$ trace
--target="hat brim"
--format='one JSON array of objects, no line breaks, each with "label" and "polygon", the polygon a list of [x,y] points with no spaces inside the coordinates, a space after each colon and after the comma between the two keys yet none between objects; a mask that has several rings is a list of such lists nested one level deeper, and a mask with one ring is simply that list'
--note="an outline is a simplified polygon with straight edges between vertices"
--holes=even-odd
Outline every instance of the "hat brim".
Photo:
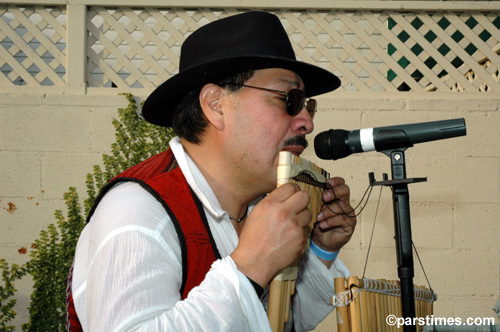
[{"label": "hat brim", "polygon": [[311,97],[332,91],[338,88],[341,83],[339,78],[331,72],[316,66],[303,62],[289,59],[259,56],[251,56],[249,57],[238,57],[213,61],[195,66],[187,69],[169,79],[156,88],[146,100],[142,110],[144,118],[149,122],[160,126],[171,127],[174,114],[175,105],[189,92],[203,85],[227,76],[248,70],[254,70],[270,68],[281,68],[290,70],[296,73],[300,76],[304,83],[307,95]]}]

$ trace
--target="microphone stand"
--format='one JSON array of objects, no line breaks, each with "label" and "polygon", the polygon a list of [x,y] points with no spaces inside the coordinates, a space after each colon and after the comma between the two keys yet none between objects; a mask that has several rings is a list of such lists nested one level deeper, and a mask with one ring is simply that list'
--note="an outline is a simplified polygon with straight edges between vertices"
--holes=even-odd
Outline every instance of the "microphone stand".
[{"label": "microphone stand", "polygon": [[[407,148],[399,148],[390,150],[381,151],[391,159],[392,180],[387,180],[387,174],[384,174],[384,181],[375,181],[373,173],[370,173],[370,182],[371,186],[380,185],[392,187],[393,197],[393,204],[395,228],[395,236],[397,256],[398,274],[400,280],[402,307],[403,317],[407,323],[409,317],[413,323],[416,316],[413,285],[414,269],[412,241],[410,213],[408,184],[427,181],[427,178],[406,178],[406,165],[404,152]],[[404,332],[416,332],[416,324],[405,324],[403,327]]]}]

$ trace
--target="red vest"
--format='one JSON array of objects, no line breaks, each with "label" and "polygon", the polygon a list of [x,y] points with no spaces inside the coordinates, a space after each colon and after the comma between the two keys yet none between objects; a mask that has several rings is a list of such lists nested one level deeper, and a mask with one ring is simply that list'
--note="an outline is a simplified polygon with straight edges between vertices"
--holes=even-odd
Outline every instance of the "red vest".
[{"label": "red vest", "polygon": [[[181,298],[185,299],[192,288],[198,286],[204,279],[214,261],[221,258],[214,241],[201,203],[189,186],[176,162],[171,149],[154,156],[123,172],[108,183],[101,191],[90,211],[87,221],[88,223],[98,204],[107,191],[120,182],[135,182],[139,184],[156,198],[163,206],[173,222],[180,242],[182,257],[182,284],[180,290]],[[67,299],[67,331],[76,332],[82,331],[74,306],[71,290],[72,267],[68,284]]]}]

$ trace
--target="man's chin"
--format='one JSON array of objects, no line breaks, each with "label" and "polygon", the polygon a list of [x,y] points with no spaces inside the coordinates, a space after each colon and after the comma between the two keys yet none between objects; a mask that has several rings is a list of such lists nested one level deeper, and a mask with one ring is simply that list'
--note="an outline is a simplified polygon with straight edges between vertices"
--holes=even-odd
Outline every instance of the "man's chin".
[{"label": "man's chin", "polygon": [[300,146],[287,146],[289,147],[285,147],[282,151],[286,151],[290,152],[294,155],[296,156],[300,156],[303,152],[304,151],[304,147]]}]

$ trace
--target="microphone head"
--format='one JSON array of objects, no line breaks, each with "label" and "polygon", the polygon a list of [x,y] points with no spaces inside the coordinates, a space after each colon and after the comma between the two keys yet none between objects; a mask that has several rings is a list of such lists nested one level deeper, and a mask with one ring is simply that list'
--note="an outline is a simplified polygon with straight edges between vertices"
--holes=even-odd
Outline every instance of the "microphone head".
[{"label": "microphone head", "polygon": [[322,159],[330,160],[331,159],[335,160],[340,159],[346,157],[352,153],[349,148],[347,139],[348,137],[348,131],[340,129],[336,130],[330,129],[330,130],[320,133],[316,136],[314,142],[315,152],[318,157]]}]

